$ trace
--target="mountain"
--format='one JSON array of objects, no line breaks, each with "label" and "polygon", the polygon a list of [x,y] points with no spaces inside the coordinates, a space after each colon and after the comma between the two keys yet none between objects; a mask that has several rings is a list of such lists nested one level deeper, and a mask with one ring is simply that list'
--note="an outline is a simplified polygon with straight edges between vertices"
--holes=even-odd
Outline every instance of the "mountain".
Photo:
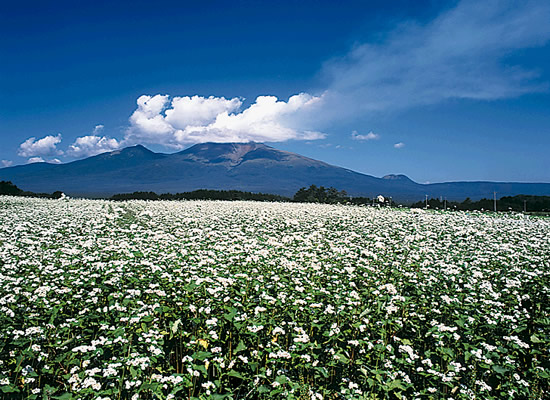
[{"label": "mountain", "polygon": [[398,175],[394,174],[390,174],[382,177],[382,179],[390,180],[395,181],[406,182],[410,183],[414,183],[410,178],[405,175],[399,174]]},{"label": "mountain", "polygon": [[73,196],[98,197],[137,191],[153,191],[158,193],[191,191],[196,189],[235,190],[270,193],[291,196],[301,187],[308,187],[312,184],[344,190],[350,195],[371,197],[380,194],[391,196],[398,201],[409,202],[423,199],[426,194],[431,197],[445,197],[450,200],[476,199],[492,197],[494,190],[500,197],[520,194],[539,195],[550,195],[550,183],[464,182],[452,182],[432,184],[418,184],[404,175],[389,175],[379,178],[332,165],[293,153],[279,150],[261,143],[202,143],[173,154],[155,153],[140,145],[102,154],[65,164],[37,163],[0,169],[0,180],[9,180],[24,190],[36,192],[51,192],[59,190]]}]

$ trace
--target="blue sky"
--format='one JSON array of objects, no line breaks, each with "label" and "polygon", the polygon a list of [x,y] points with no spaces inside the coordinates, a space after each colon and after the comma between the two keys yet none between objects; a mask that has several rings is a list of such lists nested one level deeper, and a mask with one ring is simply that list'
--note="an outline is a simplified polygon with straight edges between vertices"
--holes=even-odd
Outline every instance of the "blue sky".
[{"label": "blue sky", "polygon": [[0,16],[0,167],[33,161],[64,162],[139,143],[155,151],[174,152],[201,141],[258,141],[375,176],[402,172],[417,181],[482,180],[550,182],[550,4],[546,1],[352,1],[340,3],[307,0],[267,2],[249,1],[170,2],[31,2],[6,4]]}]

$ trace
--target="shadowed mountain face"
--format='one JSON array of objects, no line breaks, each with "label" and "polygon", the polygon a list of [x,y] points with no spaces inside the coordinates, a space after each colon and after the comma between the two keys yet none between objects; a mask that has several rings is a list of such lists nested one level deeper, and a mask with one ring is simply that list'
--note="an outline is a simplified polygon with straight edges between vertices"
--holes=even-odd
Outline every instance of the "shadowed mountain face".
[{"label": "shadowed mountain face", "polygon": [[456,182],[433,184],[418,184],[404,175],[388,175],[378,178],[331,165],[293,153],[278,150],[267,145],[255,143],[204,143],[198,144],[178,153],[170,154],[155,153],[140,145],[102,154],[81,160],[59,165],[40,163],[0,169],[0,180],[9,180],[24,190],[36,192],[51,192],[59,190],[74,196],[109,196],[114,194],[138,191],[153,191],[158,193],[191,191],[196,189],[237,190],[278,194],[291,196],[300,188],[312,185],[334,187],[354,196],[375,196],[379,194],[390,196],[399,201],[417,201],[427,194],[431,197],[445,197],[450,200],[477,199],[492,196],[494,190],[501,196],[523,194],[550,195],[550,184],[537,183]]}]

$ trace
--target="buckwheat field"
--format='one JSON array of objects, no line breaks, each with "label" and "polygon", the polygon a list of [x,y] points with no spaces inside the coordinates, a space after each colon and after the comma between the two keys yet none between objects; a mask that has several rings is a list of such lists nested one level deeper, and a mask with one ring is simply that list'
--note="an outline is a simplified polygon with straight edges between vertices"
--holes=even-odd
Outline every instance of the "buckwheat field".
[{"label": "buckwheat field", "polygon": [[470,213],[309,204],[205,201],[165,202],[78,200],[49,200],[0,197],[0,398],[59,399],[201,399],[550,399],[550,219],[517,215]]}]

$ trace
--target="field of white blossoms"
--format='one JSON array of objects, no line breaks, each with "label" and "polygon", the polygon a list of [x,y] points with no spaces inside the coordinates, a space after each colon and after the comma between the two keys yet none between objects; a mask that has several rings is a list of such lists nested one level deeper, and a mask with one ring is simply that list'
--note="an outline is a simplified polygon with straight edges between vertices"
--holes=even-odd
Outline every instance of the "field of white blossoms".
[{"label": "field of white blossoms", "polygon": [[25,199],[0,196],[0,398],[59,399],[360,399],[550,399],[550,219],[505,215],[304,204],[206,201],[168,202]]}]

